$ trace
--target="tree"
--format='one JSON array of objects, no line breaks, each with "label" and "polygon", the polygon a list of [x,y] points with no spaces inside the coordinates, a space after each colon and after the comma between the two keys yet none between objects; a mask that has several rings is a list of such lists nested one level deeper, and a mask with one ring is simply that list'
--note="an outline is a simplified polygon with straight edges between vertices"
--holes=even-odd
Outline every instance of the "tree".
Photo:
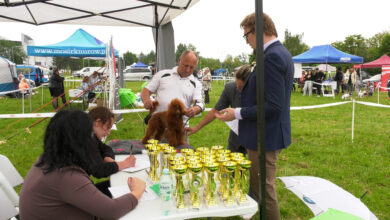
[{"label": "tree", "polygon": [[175,53],[176,57],[176,62],[177,62],[180,56],[183,52],[187,50],[187,46],[184,44],[181,43],[179,44],[178,45]]},{"label": "tree", "polygon": [[302,42],[303,34],[303,32],[300,36],[299,34],[293,35],[286,29],[285,32],[285,38],[283,42],[283,44],[291,54],[293,56],[299,55],[300,54],[310,49],[308,45]]},{"label": "tree", "polygon": [[381,40],[379,48],[379,54],[381,55],[386,54],[390,55],[390,33],[388,33],[384,35]]},{"label": "tree", "polygon": [[366,41],[364,37],[363,38],[360,34],[358,35],[353,35],[346,37],[346,39],[344,41],[344,47],[345,47],[343,52],[350,53],[350,54],[362,57],[364,57],[366,56],[367,48]]},{"label": "tree", "polygon": [[128,65],[132,65],[132,64],[137,62],[138,60],[137,56],[135,55],[137,54],[132,53],[129,51],[128,51],[123,54],[123,58],[124,60],[125,66]]},{"label": "tree", "polygon": [[198,65],[199,63],[199,69],[201,69],[205,67],[209,67],[209,69],[213,69],[215,70],[221,68],[221,63],[219,59],[209,58],[204,57],[200,57],[199,60]]},{"label": "tree", "polygon": [[156,56],[154,51],[150,51],[150,53],[141,57],[142,52],[140,55],[139,60],[140,61],[145,64],[149,65],[151,63],[156,61]]},{"label": "tree", "polygon": [[28,58],[22,47],[20,42],[6,40],[0,39],[0,56],[2,56],[17,64],[22,64],[24,59]]},{"label": "tree", "polygon": [[182,53],[187,50],[191,50],[195,52],[199,57],[200,53],[196,51],[196,47],[192,44],[191,43],[187,45],[180,43],[177,47],[175,55],[176,55],[176,61],[178,62],[179,59]]}]

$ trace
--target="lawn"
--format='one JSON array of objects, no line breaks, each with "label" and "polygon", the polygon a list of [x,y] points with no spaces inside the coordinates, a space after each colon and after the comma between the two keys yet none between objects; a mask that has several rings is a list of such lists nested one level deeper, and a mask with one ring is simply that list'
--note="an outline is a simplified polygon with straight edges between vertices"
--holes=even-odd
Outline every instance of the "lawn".
[{"label": "lawn", "polygon": [[[352,103],[331,107],[306,110],[297,110],[291,111],[292,128],[292,144],[288,149],[283,150],[279,158],[277,176],[284,176],[307,175],[320,177],[331,181],[357,197],[368,191],[367,195],[361,201],[380,219],[390,219],[390,161],[389,127],[390,115],[390,110],[386,108],[371,107],[359,104],[355,105],[355,128],[353,144],[351,140]],[[0,154],[6,155],[10,159],[22,176],[26,175],[31,165],[42,151],[42,139],[45,126],[49,120],[47,119],[27,130],[26,128],[39,120],[39,118],[31,119],[0,119],[0,140],[6,140],[5,144],[0,144]],[[277,190],[282,219],[309,219],[313,216],[311,212],[295,195],[285,188],[282,182],[277,180]],[[193,147],[219,145],[227,146],[228,127],[220,121],[215,121],[190,137],[190,142]],[[145,113],[123,115],[124,120],[118,124],[118,131],[112,131],[109,139],[139,139],[143,136],[145,128],[141,119],[147,114]],[[293,92],[290,106],[302,106],[315,105],[342,101],[340,96],[333,98],[303,96],[298,92]],[[22,112],[20,99],[0,98],[0,114]],[[223,89],[224,83],[214,81],[210,95],[211,103],[205,107],[212,107],[216,102]],[[38,94],[32,97],[32,109],[35,110],[41,106],[41,89]],[[128,82],[126,86],[139,93],[142,82]],[[390,105],[385,93],[381,93],[380,104]],[[377,103],[376,93],[373,97],[364,98],[359,100]],[[189,121],[191,125],[195,125],[203,118],[204,114]],[[47,89],[44,89],[44,104],[50,100]],[[52,105],[48,105],[38,112],[52,111]],[[26,113],[30,112],[27,99],[24,107]]]}]

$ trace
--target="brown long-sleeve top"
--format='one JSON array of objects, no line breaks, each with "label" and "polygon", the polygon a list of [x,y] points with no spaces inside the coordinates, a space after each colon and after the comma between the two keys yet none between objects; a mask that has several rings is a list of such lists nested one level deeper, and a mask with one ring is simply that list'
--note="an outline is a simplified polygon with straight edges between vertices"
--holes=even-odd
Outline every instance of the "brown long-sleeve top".
[{"label": "brown long-sleeve top", "polygon": [[36,167],[34,164],[29,171],[24,181],[20,196],[20,216],[22,220],[37,219],[92,219],[96,216],[102,219],[117,219],[124,215],[136,207],[138,201],[135,196],[129,193],[116,199],[111,199],[99,191],[94,185],[85,171],[79,167],[68,167],[56,170],[46,174],[43,174],[41,167]]}]

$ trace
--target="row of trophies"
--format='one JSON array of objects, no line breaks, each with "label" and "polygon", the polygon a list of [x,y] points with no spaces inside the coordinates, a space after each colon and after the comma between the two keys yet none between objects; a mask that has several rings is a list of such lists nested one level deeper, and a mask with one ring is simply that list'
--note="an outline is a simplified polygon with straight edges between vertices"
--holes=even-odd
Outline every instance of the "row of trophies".
[{"label": "row of trophies", "polygon": [[175,178],[176,187],[173,193],[176,203],[177,209],[185,209],[184,194],[189,188],[191,208],[199,209],[201,205],[200,197],[203,196],[205,203],[208,207],[213,207],[217,206],[217,198],[227,206],[231,206],[236,205],[236,199],[241,206],[248,203],[246,195],[249,189],[249,170],[251,165],[251,161],[247,160],[242,153],[231,153],[230,150],[226,150],[223,146],[200,147],[195,150],[189,148],[181,150],[180,154],[177,154],[175,149],[167,144],[160,144],[155,140],[149,140],[145,147],[148,153],[151,166],[148,178],[153,182],[158,182],[164,168],[168,168],[170,172]]}]

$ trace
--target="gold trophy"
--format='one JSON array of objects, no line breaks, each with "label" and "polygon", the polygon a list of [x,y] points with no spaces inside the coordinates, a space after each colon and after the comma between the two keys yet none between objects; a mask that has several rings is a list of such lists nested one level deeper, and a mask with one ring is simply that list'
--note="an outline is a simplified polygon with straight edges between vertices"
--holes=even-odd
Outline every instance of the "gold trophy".
[{"label": "gold trophy", "polygon": [[183,182],[182,177],[187,171],[187,166],[185,165],[173,165],[172,168],[173,172],[174,171],[176,179],[176,188],[175,192],[176,196],[176,205],[177,209],[183,209],[185,208],[184,197],[183,199],[184,190],[184,186]]},{"label": "gold trophy", "polygon": [[238,162],[238,166],[241,172],[240,190],[239,203],[241,204],[248,203],[248,201],[246,197],[246,195],[249,191],[249,183],[250,173],[251,161],[249,160],[242,160]]},{"label": "gold trophy", "polygon": [[159,141],[154,139],[149,139],[147,142],[148,144],[157,145]]},{"label": "gold trophy", "polygon": [[159,166],[158,158],[159,150],[160,152],[160,147],[158,146],[151,146],[149,150],[149,155],[151,164],[150,168],[149,177],[153,182],[158,182],[159,180],[159,176],[157,171]]},{"label": "gold trophy", "polygon": [[[239,166],[237,166],[234,173],[234,195],[238,200],[240,196],[240,186],[241,174]],[[236,162],[237,164],[241,161],[246,159],[242,156],[238,154],[234,154],[231,158],[231,160]]]},{"label": "gold trophy", "polygon": [[199,163],[192,163],[188,165],[188,168],[191,173],[192,174],[190,183],[188,184],[190,185],[191,199],[192,208],[200,208],[199,192],[199,188],[203,186],[203,182],[201,178],[197,175],[202,171],[202,165]]},{"label": "gold trophy", "polygon": [[215,155],[217,151],[220,150],[224,149],[224,146],[212,146],[211,149],[214,153]]},{"label": "gold trophy", "polygon": [[196,152],[199,152],[201,154],[204,152],[211,150],[207,147],[198,147],[197,149],[196,147]]},{"label": "gold trophy", "polygon": [[228,193],[227,192],[227,197],[225,203],[225,205],[232,205],[234,204],[234,200],[233,193],[234,183],[233,172],[235,171],[237,164],[236,162],[232,161],[228,161],[223,163],[223,168],[228,176],[228,180],[227,189],[225,189]]},{"label": "gold trophy", "polygon": [[183,148],[185,149],[181,149],[180,153],[181,153],[184,158],[188,153],[190,153],[194,152],[194,150],[190,148]]},{"label": "gold trophy", "polygon": [[172,148],[169,147],[167,148],[163,151],[161,152],[163,153],[161,157],[161,171],[160,176],[162,175],[163,171],[164,168],[168,168],[169,170],[169,158],[173,156],[175,156],[176,152],[177,151]]},{"label": "gold trophy", "polygon": [[218,178],[220,182],[220,186],[218,190],[218,192],[224,200],[225,199],[226,199],[228,195],[227,187],[228,181],[228,175],[223,167],[223,163],[229,161],[229,158],[225,157],[219,157],[218,156],[217,161],[220,165],[219,173],[217,173],[217,178]]},{"label": "gold trophy", "polygon": [[215,176],[214,174],[218,171],[219,167],[219,164],[215,162],[211,162],[203,164],[208,175],[207,181],[206,194],[206,198],[208,207],[213,207],[217,205],[215,195],[216,185],[214,177]]}]

